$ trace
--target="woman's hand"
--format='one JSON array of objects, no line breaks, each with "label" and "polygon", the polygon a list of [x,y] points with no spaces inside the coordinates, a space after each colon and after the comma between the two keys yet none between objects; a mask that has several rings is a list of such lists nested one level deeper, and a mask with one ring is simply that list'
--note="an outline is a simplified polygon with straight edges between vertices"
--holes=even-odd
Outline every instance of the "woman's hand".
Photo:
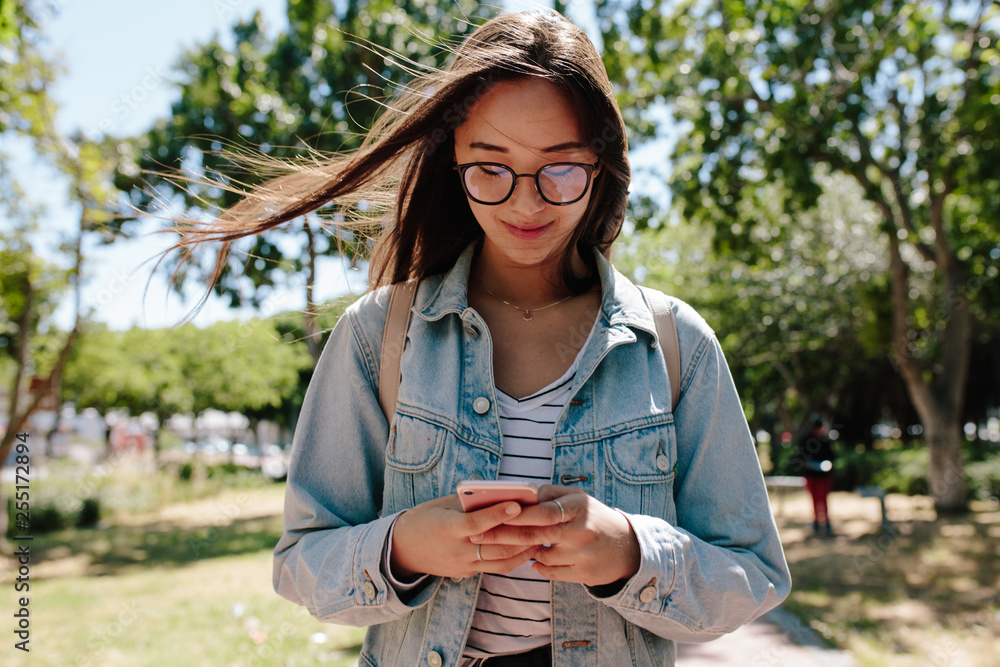
[{"label": "woman's hand", "polygon": [[422,574],[455,577],[468,577],[480,572],[507,573],[531,558],[531,545],[479,545],[471,543],[468,537],[481,534],[517,516],[523,510],[518,503],[512,501],[500,503],[468,513],[464,512],[456,493],[419,504],[401,514],[396,520],[390,552],[390,567],[397,580],[404,581]]},{"label": "woman's hand", "polygon": [[482,550],[503,548],[507,549],[530,548],[518,558],[527,554],[536,561],[533,569],[548,579],[595,586],[612,583],[633,576],[640,568],[641,554],[639,544],[631,525],[624,515],[577,489],[559,486],[547,485],[540,487],[538,505],[524,507],[519,515],[506,519],[503,523],[471,538],[473,543],[484,545]]}]

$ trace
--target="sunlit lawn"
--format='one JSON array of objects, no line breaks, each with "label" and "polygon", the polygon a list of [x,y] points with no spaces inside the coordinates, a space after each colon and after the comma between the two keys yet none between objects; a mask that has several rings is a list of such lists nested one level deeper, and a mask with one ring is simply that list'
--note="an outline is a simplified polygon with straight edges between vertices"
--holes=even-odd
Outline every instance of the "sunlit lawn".
[{"label": "sunlit lawn", "polygon": [[36,538],[33,545],[44,560],[32,566],[31,612],[32,627],[30,660],[22,664],[59,666],[153,666],[354,665],[365,631],[321,624],[300,608],[276,596],[271,587],[271,549],[280,534],[280,513],[283,485],[274,485],[256,489],[233,491],[208,500],[174,505],[156,514],[144,515],[102,530],[67,530]]},{"label": "sunlit lawn", "polygon": [[[100,529],[70,529],[38,536],[32,544],[31,623],[31,665],[74,666],[151,666],[348,665],[355,664],[364,630],[322,624],[274,593],[271,586],[271,550],[280,533],[283,484],[261,484],[197,500],[174,502],[155,512],[119,512]],[[881,534],[877,500],[846,493],[833,494],[830,507],[838,535],[830,540],[811,536],[808,496],[799,490],[776,502],[779,526],[793,573],[794,589],[785,607],[800,616],[832,643],[851,652],[861,665],[944,665],[995,666],[1000,649],[1000,514],[995,503],[977,502],[969,519],[935,520],[928,498],[888,497],[888,508],[894,527],[888,535]],[[5,559],[4,579],[11,582],[13,570]]]},{"label": "sunlit lawn", "polygon": [[861,497],[851,493],[834,493],[829,503],[837,536],[831,539],[811,537],[811,511],[807,493],[798,492],[781,501],[778,520],[793,577],[793,592],[785,608],[797,614],[833,643],[852,652],[858,663],[874,667],[939,665],[997,667],[1000,648],[1000,513],[995,502],[974,502],[971,516],[959,519],[935,519],[930,498],[889,495],[887,501],[889,517],[894,523],[888,534],[881,531],[878,499]]}]

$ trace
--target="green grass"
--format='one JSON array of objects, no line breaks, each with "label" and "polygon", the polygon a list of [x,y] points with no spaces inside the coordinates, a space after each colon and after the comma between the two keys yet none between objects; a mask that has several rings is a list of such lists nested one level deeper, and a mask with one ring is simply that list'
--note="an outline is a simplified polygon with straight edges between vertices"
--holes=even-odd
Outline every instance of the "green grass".
[{"label": "green grass", "polygon": [[811,513],[805,492],[786,500],[778,522],[793,578],[793,590],[784,607],[807,622],[831,643],[851,652],[860,664],[874,666],[963,665],[970,667],[995,667],[1000,650],[1000,511],[994,502],[975,502],[968,518],[935,518],[929,498],[892,495],[886,500],[894,526],[888,534],[881,533],[877,502],[847,493],[832,494],[830,504],[833,523],[839,535],[830,540],[810,536]]},{"label": "green grass", "polygon": [[[62,577],[36,583],[33,593],[32,665],[71,666],[142,666],[187,665],[197,666],[353,664],[363,638],[363,629],[331,627],[314,620],[307,612],[275,596],[270,584],[270,553],[261,552],[212,558],[178,567],[159,565],[110,576]],[[328,638],[321,645],[310,638],[320,632]]]},{"label": "green grass", "polygon": [[[271,588],[271,551],[280,534],[283,486],[237,477],[234,489],[203,479],[199,488],[157,474],[143,490],[135,471],[123,470],[99,478],[102,498],[125,498],[130,488],[140,495],[142,502],[119,504],[97,529],[72,528],[36,536],[31,547],[31,654],[21,663],[59,667],[175,665],[245,667],[261,665],[354,665],[365,630],[320,624],[304,610],[278,597]],[[832,643],[851,652],[860,665],[905,667],[935,664],[987,667],[1000,652],[1000,514],[995,503],[978,502],[968,518],[936,519],[927,498],[890,495],[887,502],[895,530],[887,537],[880,533],[877,501],[839,492],[831,497],[831,513],[838,535],[831,540],[811,537],[808,496],[800,491],[782,500],[777,519],[793,576],[793,592],[785,605]],[[37,481],[63,493],[81,482],[50,477]],[[14,565],[6,558],[2,563],[5,586],[14,578]],[[14,594],[10,591],[7,605],[13,610]]]},{"label": "green grass", "polygon": [[[228,490],[209,498],[169,505],[156,512],[119,513],[115,522],[98,529],[68,529],[38,536],[32,543],[31,604],[31,664],[64,667],[160,666],[181,664],[195,666],[316,665],[346,666],[355,664],[365,630],[318,623],[303,609],[276,596],[271,585],[271,551],[281,532],[280,510],[284,485],[269,484]],[[10,581],[14,573],[8,560],[3,579]]]}]

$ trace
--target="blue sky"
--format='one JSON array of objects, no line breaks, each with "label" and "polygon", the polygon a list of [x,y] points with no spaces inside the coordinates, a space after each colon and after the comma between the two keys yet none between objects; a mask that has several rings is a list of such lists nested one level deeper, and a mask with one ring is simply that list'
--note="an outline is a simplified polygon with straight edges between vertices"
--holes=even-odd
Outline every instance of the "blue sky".
[{"label": "blue sky", "polygon": [[[171,3],[140,3],[123,0],[55,0],[53,13],[42,16],[42,29],[47,38],[46,50],[60,62],[64,71],[51,91],[59,105],[58,126],[63,133],[81,131],[85,134],[102,132],[120,137],[143,132],[159,117],[166,116],[175,93],[171,85],[172,67],[183,51],[218,35],[225,36],[230,25],[260,9],[274,31],[284,27],[284,0],[176,0]],[[168,237],[150,233],[160,225],[151,221],[138,230],[135,240],[117,242],[110,246],[90,245],[86,253],[83,306],[93,317],[119,330],[135,325],[150,327],[169,326],[184,317],[194,300],[184,303],[177,295],[168,296],[162,275],[150,281],[152,261],[168,243]],[[56,252],[56,246],[72,232],[79,210],[67,204],[65,180],[34,157],[27,143],[5,139],[5,149],[17,156],[19,181],[33,198],[47,207],[35,249],[62,264],[66,259]],[[213,300],[195,320],[199,325],[242,315]],[[72,299],[67,297],[57,314],[56,323],[61,329],[71,327],[73,315]],[[0,225],[11,224],[0,217]]]},{"label": "blue sky", "polygon": [[[123,0],[52,0],[56,11],[41,18],[49,53],[58,57],[65,71],[51,91],[60,105],[58,124],[61,131],[126,136],[144,132],[156,119],[167,115],[176,93],[171,83],[173,66],[183,52],[218,35],[226,42],[232,24],[261,10],[271,32],[285,29],[285,0],[175,0],[170,3],[152,3]],[[169,245],[170,237],[153,233],[161,223],[150,221],[137,230],[136,239],[105,246],[94,244],[87,249],[83,306],[94,318],[120,330],[131,326],[164,327],[179,321],[202,293],[194,288],[185,301],[167,292],[163,272],[149,279],[157,254]],[[71,233],[79,212],[66,203],[66,184],[53,170],[35,160],[27,144],[4,137],[4,149],[18,157],[18,179],[33,198],[47,205],[43,231],[36,245],[40,253],[59,259],[55,247]],[[366,277],[331,260],[320,267],[318,298],[327,299],[347,292],[362,293]],[[250,310],[234,310],[213,298],[194,321],[200,326],[221,319],[254,316]],[[271,311],[304,307],[304,301],[298,293],[279,293],[268,302]],[[587,27],[590,2],[571,3],[570,16]],[[69,297],[56,316],[59,328],[71,327],[73,310]],[[532,4],[507,1],[509,8]],[[0,216],[0,227],[12,224]]]},{"label": "blue sky", "polygon": [[[170,3],[140,3],[123,0],[57,0],[55,13],[42,19],[49,53],[59,58],[65,71],[51,92],[60,105],[58,124],[61,132],[105,133],[120,137],[143,132],[158,118],[166,115],[176,94],[171,82],[173,65],[184,51],[217,35],[225,39],[230,25],[260,9],[272,31],[283,29],[285,0],[176,0]],[[138,229],[135,240],[117,242],[110,246],[92,245],[86,254],[83,306],[93,317],[119,330],[135,325],[150,327],[169,326],[182,318],[194,302],[196,290],[185,303],[177,295],[168,295],[163,274],[150,278],[154,259],[169,243],[169,237],[152,233],[160,224],[151,220]],[[71,231],[79,211],[65,202],[66,183],[48,168],[34,160],[24,144],[15,150],[24,166],[18,178],[33,197],[47,206],[43,232],[37,250],[58,257],[52,250]],[[194,321],[199,324],[248,315],[229,308],[213,299]],[[69,297],[57,314],[57,327],[69,328],[74,313]],[[302,307],[290,295],[288,307]]]}]

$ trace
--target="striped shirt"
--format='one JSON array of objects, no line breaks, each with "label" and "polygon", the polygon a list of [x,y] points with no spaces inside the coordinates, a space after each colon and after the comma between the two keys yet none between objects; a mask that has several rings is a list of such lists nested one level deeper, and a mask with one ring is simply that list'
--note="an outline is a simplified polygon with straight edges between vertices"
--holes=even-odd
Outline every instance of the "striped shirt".
[{"label": "striped shirt", "polygon": [[[551,582],[533,571],[530,560],[507,574],[483,573],[475,612],[464,652],[464,658],[481,658],[499,654],[522,653],[551,643]],[[497,393],[503,449],[498,480],[527,481],[540,485],[551,483],[553,471],[552,439],[556,420],[571,396],[570,392],[579,363],[579,355],[562,377],[530,396],[519,399],[510,396],[497,389]]]}]

